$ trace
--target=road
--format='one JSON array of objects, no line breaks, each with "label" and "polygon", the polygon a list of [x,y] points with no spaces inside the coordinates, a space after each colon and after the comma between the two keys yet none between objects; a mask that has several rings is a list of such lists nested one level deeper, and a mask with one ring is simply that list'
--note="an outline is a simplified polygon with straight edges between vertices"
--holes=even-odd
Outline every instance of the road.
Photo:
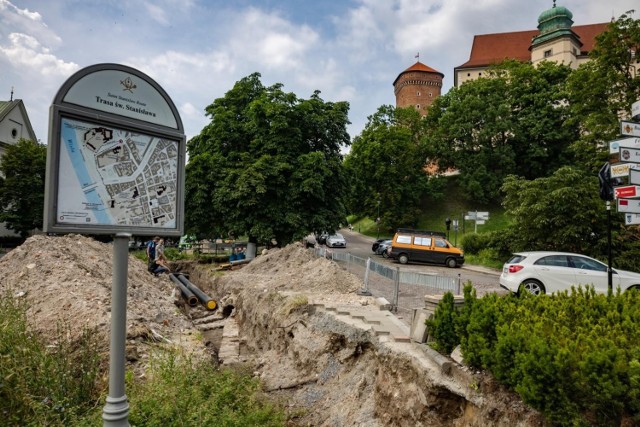
[{"label": "road", "polygon": [[342,249],[336,248],[335,251],[340,251],[345,250],[358,257],[365,258],[370,257],[377,262],[399,268],[403,270],[414,271],[458,278],[459,277],[463,284],[470,280],[476,290],[477,295],[481,296],[487,293],[494,292],[501,294],[508,293],[504,289],[500,288],[499,281],[499,271],[479,266],[464,265],[462,268],[457,268],[453,269],[442,266],[426,264],[411,264],[403,265],[393,260],[387,259],[372,252],[371,247],[375,239],[347,229],[340,230],[347,242],[347,249]]}]

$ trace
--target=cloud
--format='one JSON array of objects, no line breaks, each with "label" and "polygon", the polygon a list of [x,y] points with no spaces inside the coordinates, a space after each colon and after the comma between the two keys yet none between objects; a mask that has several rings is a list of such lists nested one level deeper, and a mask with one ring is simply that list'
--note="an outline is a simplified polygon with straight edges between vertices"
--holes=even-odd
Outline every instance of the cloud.
[{"label": "cloud", "polygon": [[55,32],[51,31],[43,21],[41,13],[33,12],[28,9],[20,9],[8,0],[0,0],[0,36],[3,28],[11,28],[13,33],[17,31],[31,35],[41,40],[45,40],[52,45],[57,45],[61,43],[61,39]]},{"label": "cloud", "polygon": [[154,4],[148,2],[144,2],[144,6],[148,13],[151,18],[157,22],[163,25],[167,25],[169,22],[165,10],[158,6]]},{"label": "cloud", "polygon": [[0,46],[0,54],[6,57],[11,65],[18,69],[22,69],[27,72],[37,72],[44,76],[68,76],[79,68],[78,65],[72,62],[65,62],[54,55],[45,47],[40,44],[37,39],[30,35],[19,33],[11,33],[8,37],[10,44],[5,46]]}]

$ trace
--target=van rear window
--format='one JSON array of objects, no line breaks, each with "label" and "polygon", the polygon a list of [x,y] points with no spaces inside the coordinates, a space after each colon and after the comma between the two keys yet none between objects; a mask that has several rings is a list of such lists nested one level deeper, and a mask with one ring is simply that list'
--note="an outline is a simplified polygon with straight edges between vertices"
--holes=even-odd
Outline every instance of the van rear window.
[{"label": "van rear window", "polygon": [[409,235],[398,235],[396,241],[397,243],[406,244],[411,244],[411,236]]}]

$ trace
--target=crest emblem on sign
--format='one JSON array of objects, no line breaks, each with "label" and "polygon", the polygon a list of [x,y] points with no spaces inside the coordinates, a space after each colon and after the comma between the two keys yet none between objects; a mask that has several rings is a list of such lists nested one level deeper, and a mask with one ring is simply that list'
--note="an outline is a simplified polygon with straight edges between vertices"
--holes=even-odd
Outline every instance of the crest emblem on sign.
[{"label": "crest emblem on sign", "polygon": [[137,87],[130,77],[128,77],[124,80],[121,80],[120,82],[124,87],[123,91],[128,91],[132,93],[133,93],[133,89],[134,89]]},{"label": "crest emblem on sign", "polygon": [[621,153],[622,157],[624,160],[628,160],[630,157],[630,152],[627,150],[623,150]]}]

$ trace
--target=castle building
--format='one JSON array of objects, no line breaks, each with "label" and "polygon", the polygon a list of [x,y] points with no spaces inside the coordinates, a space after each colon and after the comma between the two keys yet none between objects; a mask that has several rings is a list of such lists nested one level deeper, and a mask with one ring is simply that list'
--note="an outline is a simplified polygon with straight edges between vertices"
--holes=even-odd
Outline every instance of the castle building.
[{"label": "castle building", "polygon": [[404,108],[412,106],[416,108],[422,116],[426,115],[428,107],[432,104],[435,99],[441,95],[442,85],[444,74],[418,61],[416,63],[399,74],[393,83],[396,100],[396,108]]},{"label": "castle building", "polygon": [[454,68],[454,86],[459,87],[462,83],[482,77],[490,66],[509,59],[536,64],[544,60],[552,61],[565,64],[574,69],[589,60],[588,56],[595,43],[595,37],[606,30],[608,23],[573,26],[572,13],[565,7],[556,5],[554,0],[553,7],[542,12],[539,17],[537,30],[478,35],[474,36],[469,60],[463,64]]}]

